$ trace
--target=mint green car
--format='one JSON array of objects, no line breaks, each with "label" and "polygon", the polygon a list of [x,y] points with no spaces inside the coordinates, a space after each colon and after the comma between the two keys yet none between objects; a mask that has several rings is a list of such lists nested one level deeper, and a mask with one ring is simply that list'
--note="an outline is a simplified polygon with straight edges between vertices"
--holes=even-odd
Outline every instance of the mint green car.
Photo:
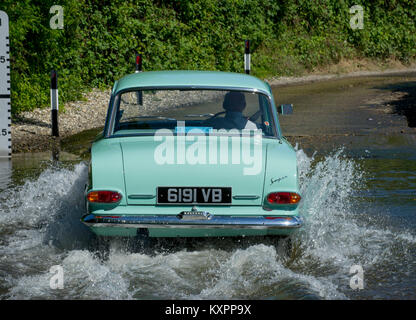
[{"label": "mint green car", "polygon": [[275,106],[270,86],[257,78],[246,74],[202,71],[156,71],[135,73],[124,77],[115,83],[112,91],[104,130],[92,145],[88,184],[85,191],[86,213],[81,220],[98,236],[198,237],[221,236],[260,236],[269,235],[288,236],[302,226],[302,220],[299,216],[298,207],[300,200],[296,154],[294,149],[282,135],[278,120],[278,114],[292,113],[292,105]]}]

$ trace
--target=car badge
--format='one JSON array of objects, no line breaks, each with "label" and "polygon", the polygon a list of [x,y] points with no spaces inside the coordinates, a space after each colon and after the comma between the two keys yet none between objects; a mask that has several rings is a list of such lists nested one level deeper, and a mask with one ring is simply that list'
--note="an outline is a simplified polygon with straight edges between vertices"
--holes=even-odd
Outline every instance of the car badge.
[{"label": "car badge", "polygon": [[274,184],[275,182],[279,182],[287,178],[287,176],[284,176],[282,177],[274,179],[272,177],[270,180],[270,185]]}]

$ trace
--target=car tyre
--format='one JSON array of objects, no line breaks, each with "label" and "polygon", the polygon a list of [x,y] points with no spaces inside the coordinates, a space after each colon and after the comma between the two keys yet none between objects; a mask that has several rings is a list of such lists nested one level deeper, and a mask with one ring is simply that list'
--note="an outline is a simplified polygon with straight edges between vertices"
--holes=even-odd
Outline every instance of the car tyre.
[{"label": "car tyre", "polygon": [[292,240],[290,236],[285,236],[287,237],[279,237],[277,241],[277,251],[278,255],[284,257],[288,258],[291,257],[293,249],[293,245]]},{"label": "car tyre", "polygon": [[89,249],[96,257],[102,261],[104,261],[108,259],[110,250],[110,239],[111,238],[102,236],[94,235],[94,237],[91,241],[89,245]]}]

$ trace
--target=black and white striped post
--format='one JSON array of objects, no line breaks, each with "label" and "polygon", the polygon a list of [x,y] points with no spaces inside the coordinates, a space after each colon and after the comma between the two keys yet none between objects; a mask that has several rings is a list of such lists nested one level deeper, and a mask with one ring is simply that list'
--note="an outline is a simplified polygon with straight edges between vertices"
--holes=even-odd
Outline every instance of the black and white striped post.
[{"label": "black and white striped post", "polygon": [[50,90],[51,104],[51,111],[52,131],[52,135],[59,138],[58,117],[59,104],[58,97],[57,74],[57,73],[54,69],[51,72],[51,86]]},{"label": "black and white striped post", "polygon": [[[136,68],[135,73],[143,72],[142,71],[142,55],[137,53],[136,54]],[[142,91],[138,91],[137,94],[137,104],[142,105],[143,105],[143,96]]]},{"label": "black and white striped post", "polygon": [[245,40],[245,47],[244,62],[244,66],[245,72],[246,74],[250,74],[250,61],[251,57],[250,50],[250,40]]}]

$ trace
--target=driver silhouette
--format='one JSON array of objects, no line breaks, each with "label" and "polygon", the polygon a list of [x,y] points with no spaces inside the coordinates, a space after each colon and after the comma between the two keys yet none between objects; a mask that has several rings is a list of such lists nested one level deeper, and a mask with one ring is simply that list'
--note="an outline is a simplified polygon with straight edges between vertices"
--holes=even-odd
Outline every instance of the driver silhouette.
[{"label": "driver silhouette", "polygon": [[257,130],[256,124],[251,121],[246,117],[242,113],[246,106],[246,102],[244,94],[242,92],[232,91],[226,94],[224,98],[223,105],[224,110],[225,108],[225,116],[222,118],[216,118],[211,120],[212,125],[216,129],[240,129],[238,130],[246,129]]}]

